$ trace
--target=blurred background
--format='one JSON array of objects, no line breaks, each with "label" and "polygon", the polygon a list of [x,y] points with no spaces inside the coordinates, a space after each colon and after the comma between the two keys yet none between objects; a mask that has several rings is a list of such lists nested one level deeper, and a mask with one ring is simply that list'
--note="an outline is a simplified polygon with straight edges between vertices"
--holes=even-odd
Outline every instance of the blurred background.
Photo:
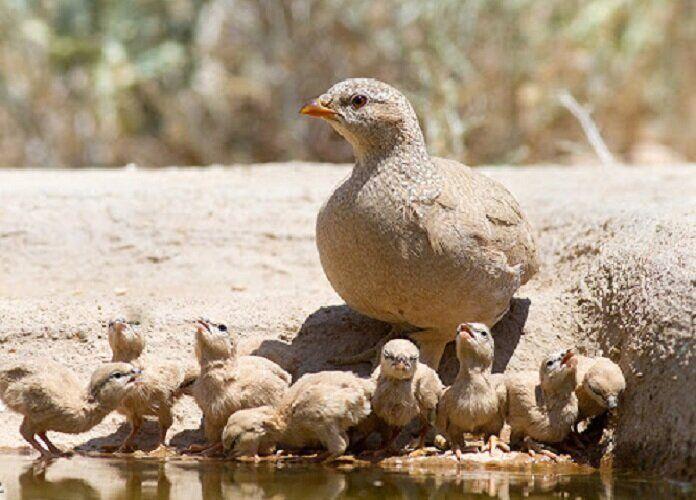
[{"label": "blurred background", "polygon": [[297,115],[301,103],[348,76],[373,76],[404,90],[418,111],[431,153],[455,157],[470,164],[564,163],[598,161],[578,121],[558,97],[571,95],[590,113],[610,151],[621,162],[644,163],[696,161],[696,24],[694,0],[411,0],[405,1],[335,0],[0,0],[0,166],[117,166],[129,163],[150,166],[300,160],[349,161],[350,148],[324,124]]}]

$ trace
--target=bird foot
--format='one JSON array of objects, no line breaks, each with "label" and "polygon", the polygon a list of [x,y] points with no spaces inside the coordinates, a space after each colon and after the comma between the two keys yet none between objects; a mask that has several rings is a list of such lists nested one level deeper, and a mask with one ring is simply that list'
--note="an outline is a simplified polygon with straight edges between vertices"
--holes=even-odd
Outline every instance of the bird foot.
[{"label": "bird foot", "polygon": [[406,455],[410,458],[415,458],[436,455],[437,453],[437,448],[429,448],[421,447],[423,448],[418,448],[411,451]]},{"label": "bird foot", "polygon": [[510,447],[504,442],[498,439],[497,436],[490,436],[487,442],[482,446],[480,451],[485,453],[486,452],[490,453],[491,456],[495,455],[497,451],[508,453],[510,452]]},{"label": "bird foot", "polygon": [[200,452],[199,455],[205,457],[213,457],[222,455],[224,451],[223,446],[221,442],[215,444]]},{"label": "bird foot", "polygon": [[119,453],[124,451],[124,444],[120,444],[116,445],[104,445],[99,448],[100,451],[104,453]]},{"label": "bird foot", "polygon": [[553,452],[534,440],[528,437],[524,438],[524,444],[527,449],[528,454],[533,458],[535,458],[537,454],[548,457],[550,459],[555,462],[560,462],[560,457],[558,453]]},{"label": "bird foot", "polygon": [[181,452],[184,454],[193,454],[191,455],[199,454],[207,450],[213,446],[214,445],[206,444],[191,444]]}]

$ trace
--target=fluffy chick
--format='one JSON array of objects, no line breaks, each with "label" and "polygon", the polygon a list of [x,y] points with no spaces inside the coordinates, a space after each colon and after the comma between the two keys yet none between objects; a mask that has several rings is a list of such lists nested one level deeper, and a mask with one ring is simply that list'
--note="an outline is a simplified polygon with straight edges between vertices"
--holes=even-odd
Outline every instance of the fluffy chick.
[{"label": "fluffy chick", "polygon": [[290,388],[276,409],[258,408],[233,414],[229,419],[223,435],[223,443],[226,450],[234,456],[251,455],[264,448],[268,449],[279,443],[288,448],[322,447],[327,450],[318,456],[316,460],[331,460],[344,454],[349,444],[348,430],[357,425],[371,413],[370,399],[374,390],[373,380],[360,378],[349,372],[327,371],[303,376]]},{"label": "fluffy chick", "polygon": [[444,389],[436,371],[419,361],[419,350],[411,341],[403,339],[395,339],[386,343],[381,351],[380,364],[371,376],[376,385],[371,402],[373,413],[391,427],[392,431],[386,447],[390,448],[401,430],[415,418],[419,418],[421,425],[418,444],[418,449],[423,447],[426,434],[430,426],[434,425],[436,407]]},{"label": "fluffy chick", "polygon": [[497,446],[507,450],[506,444],[499,442],[498,437],[505,422],[507,395],[504,378],[500,375],[492,375],[491,371],[494,355],[494,341],[490,330],[486,325],[478,323],[463,323],[457,328],[456,351],[460,366],[458,374],[453,384],[445,390],[437,409],[437,427],[448,439],[458,459],[462,459],[462,447],[464,440],[464,433],[483,434],[488,441],[486,446],[492,454]]},{"label": "fluffy chick", "polygon": [[201,448],[196,446],[189,447],[189,451],[200,451],[211,453],[221,448],[221,435],[230,415],[242,409],[264,406],[276,406],[287,391],[291,377],[276,364],[263,358],[251,360],[241,360],[237,355],[237,337],[226,329],[226,325],[217,325],[205,320],[200,320],[197,327],[195,351],[201,369],[200,376],[192,388],[192,393],[196,402],[201,409],[205,420],[204,431],[205,437],[209,444]]},{"label": "fluffy chick", "polygon": [[131,426],[131,431],[124,441],[113,449],[124,451],[132,449],[136,437],[143,423],[145,416],[152,415],[158,417],[159,429],[159,445],[165,445],[167,433],[173,422],[172,407],[180,397],[197,379],[199,370],[195,365],[176,362],[167,362],[145,361],[141,356],[146,344],[144,337],[138,330],[124,320],[118,319],[108,323],[108,338],[112,353],[112,361],[128,362],[142,369],[143,373],[138,382],[122,402],[118,409],[119,413],[124,414]]},{"label": "fluffy chick", "polygon": [[575,381],[577,364],[577,357],[572,350],[563,350],[547,357],[541,364],[539,372],[522,372],[507,377],[508,401],[507,421],[511,429],[511,442],[524,441],[530,451],[535,450],[556,459],[556,455],[542,448],[537,442],[552,444],[561,442],[568,436],[578,416],[578,401],[575,391],[576,385]]},{"label": "fluffy chick", "polygon": [[85,390],[72,372],[61,365],[50,361],[46,361],[37,364],[25,363],[14,364],[0,369],[0,398],[11,411],[21,414],[24,418],[20,426],[21,436],[45,458],[66,455],[52,443],[47,436],[47,431],[75,434],[85,432],[100,423],[106,415],[113,411],[132,389],[140,373],[139,369],[127,363],[111,363],[103,365],[93,372],[89,385]]},{"label": "fluffy chick", "polygon": [[608,358],[602,357],[593,358],[584,356],[578,356],[578,363],[576,373],[576,388],[575,392],[578,398],[579,414],[578,420],[582,420],[600,415],[607,411],[612,411],[618,407],[619,398],[626,386],[626,382],[620,367]]}]

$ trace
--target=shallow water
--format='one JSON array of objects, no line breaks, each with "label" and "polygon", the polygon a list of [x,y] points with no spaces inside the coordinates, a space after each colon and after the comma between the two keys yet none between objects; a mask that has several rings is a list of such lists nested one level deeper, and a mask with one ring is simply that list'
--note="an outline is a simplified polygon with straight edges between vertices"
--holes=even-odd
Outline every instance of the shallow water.
[{"label": "shallow water", "polygon": [[515,498],[525,496],[533,498],[672,498],[677,497],[692,498],[696,492],[692,486],[634,474],[612,474],[593,471],[570,473],[544,467],[526,471],[460,470],[450,468],[428,471],[387,470],[374,467],[356,468],[339,466],[263,464],[257,465],[218,461],[110,459],[78,457],[56,460],[46,465],[22,455],[0,455],[1,499],[169,499],[230,498],[319,499],[358,498],[362,499],[393,498],[443,498],[482,497]]}]

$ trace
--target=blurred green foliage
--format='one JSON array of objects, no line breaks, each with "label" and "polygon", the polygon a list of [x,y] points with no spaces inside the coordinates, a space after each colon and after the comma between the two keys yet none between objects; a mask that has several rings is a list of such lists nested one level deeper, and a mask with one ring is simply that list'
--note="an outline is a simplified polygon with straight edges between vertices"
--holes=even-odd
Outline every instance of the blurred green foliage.
[{"label": "blurred green foliage", "polygon": [[655,152],[670,159],[696,159],[696,49],[695,1],[691,0],[411,0],[403,1],[337,0],[0,0],[0,165],[59,166],[117,165],[134,162],[145,165],[199,164],[298,159],[346,161],[351,150],[324,125],[296,115],[301,102],[347,76],[372,76],[394,84],[411,98],[419,114],[432,153],[456,157],[472,164],[550,162],[586,159],[591,152],[576,120],[558,102],[558,93],[567,90],[588,107],[613,153],[625,161],[641,161]]}]

